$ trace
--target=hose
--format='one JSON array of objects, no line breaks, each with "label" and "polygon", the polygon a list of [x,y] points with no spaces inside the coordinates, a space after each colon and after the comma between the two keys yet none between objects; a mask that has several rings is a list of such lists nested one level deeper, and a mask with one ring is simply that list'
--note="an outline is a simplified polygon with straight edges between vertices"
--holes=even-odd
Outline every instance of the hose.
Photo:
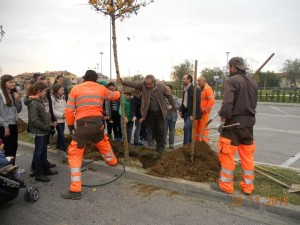
[{"label": "hose", "polygon": [[[93,185],[82,184],[83,187],[98,187],[102,186],[107,185],[116,181],[124,175],[125,171],[125,165],[124,163],[120,163],[123,165],[123,170],[121,174],[117,177],[112,180],[101,184],[97,184]],[[93,162],[97,161],[99,160],[93,160],[91,161],[86,163],[81,166],[83,167]],[[88,169],[85,169],[81,170],[81,172],[83,172],[87,170]]]}]

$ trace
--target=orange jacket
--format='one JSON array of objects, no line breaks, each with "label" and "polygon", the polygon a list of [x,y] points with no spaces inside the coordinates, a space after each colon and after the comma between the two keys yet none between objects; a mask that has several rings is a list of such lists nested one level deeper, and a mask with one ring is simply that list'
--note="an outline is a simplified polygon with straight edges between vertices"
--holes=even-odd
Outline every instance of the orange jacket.
[{"label": "orange jacket", "polygon": [[74,121],[85,117],[103,116],[103,108],[104,100],[113,101],[117,100],[120,96],[120,92],[118,91],[113,92],[109,90],[105,87],[95,82],[87,81],[83,83],[76,86],[71,90],[67,103],[65,110],[65,115],[66,121],[68,126],[74,125]]},{"label": "orange jacket", "polygon": [[201,109],[203,114],[206,113],[210,113],[210,111],[211,111],[215,101],[214,96],[214,94],[212,89],[206,82],[206,84],[203,89],[201,93]]}]

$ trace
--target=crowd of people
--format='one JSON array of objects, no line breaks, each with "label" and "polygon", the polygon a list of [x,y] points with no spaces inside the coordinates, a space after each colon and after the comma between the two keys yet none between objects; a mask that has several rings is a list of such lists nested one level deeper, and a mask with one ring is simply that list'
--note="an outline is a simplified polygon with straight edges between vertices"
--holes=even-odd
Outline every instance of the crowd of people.
[{"label": "crowd of people", "polygon": [[[41,74],[34,74],[30,86],[24,99],[24,103],[28,109],[28,132],[34,140],[35,146],[31,166],[31,176],[34,176],[36,181],[47,182],[51,180],[49,176],[58,174],[58,171],[53,169],[56,165],[48,161],[47,154],[47,147],[52,136],[57,132],[56,150],[67,153],[71,172],[71,184],[69,190],[60,194],[65,199],[81,199],[81,164],[85,145],[91,142],[96,146],[107,164],[113,166],[118,163],[108,139],[119,141],[124,139],[121,126],[122,117],[126,123],[127,133],[127,141],[138,147],[146,143],[150,146],[154,146],[158,154],[162,154],[168,141],[169,149],[174,149],[174,132],[178,115],[184,119],[183,132],[184,130],[183,144],[189,144],[193,140],[209,142],[207,124],[214,102],[214,94],[212,88],[207,84],[204,76],[200,76],[197,80],[197,84],[193,82],[193,77],[187,74],[182,77],[183,94],[181,103],[172,93],[172,85],[157,82],[153,75],[147,75],[143,81],[132,81],[120,79],[117,81],[124,86],[133,89],[126,89],[121,93],[113,82],[102,85],[98,83],[98,74],[92,70],[87,70],[83,78],[84,82],[72,88],[69,94],[63,84],[64,80],[63,76],[58,76],[52,87],[48,87],[46,77]],[[251,193],[253,189],[253,153],[255,149],[253,141],[253,126],[255,122],[255,114],[257,87],[246,77],[245,72],[247,68],[239,57],[229,60],[230,75],[225,84],[224,100],[219,114],[221,118],[219,146],[219,156],[222,168],[219,183],[214,188],[229,193],[233,192],[233,185],[232,180],[234,167],[232,163],[235,150],[238,149],[242,159],[243,175],[244,180],[241,185],[245,193]],[[17,128],[18,114],[22,109],[21,95],[16,91],[14,77],[5,74],[1,78],[0,101],[0,136],[4,144],[4,150],[1,156],[5,156],[5,160],[15,164],[18,141],[18,133]],[[71,143],[67,146],[65,138],[65,123],[72,137]],[[122,94],[125,109],[122,113],[120,98]],[[193,116],[193,103],[195,97],[196,104],[195,116]],[[195,123],[194,137],[192,137],[192,123]],[[196,90],[196,96],[194,96],[194,85],[197,85]],[[227,126],[239,122],[239,126]],[[230,152],[230,156],[225,154],[225,150]],[[132,138],[133,127],[134,133]]]}]

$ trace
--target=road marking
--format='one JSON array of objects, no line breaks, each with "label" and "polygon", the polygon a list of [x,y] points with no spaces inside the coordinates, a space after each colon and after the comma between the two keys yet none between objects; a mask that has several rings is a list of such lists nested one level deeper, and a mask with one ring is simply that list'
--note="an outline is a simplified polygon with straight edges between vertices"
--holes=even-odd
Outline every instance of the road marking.
[{"label": "road marking", "polygon": [[173,144],[176,146],[184,143],[182,142],[178,142]]},{"label": "road marking", "polygon": [[300,159],[300,152],[295,155],[291,157],[283,163],[282,162],[281,166],[285,166],[288,167],[299,159]]},{"label": "road marking", "polygon": [[273,106],[269,106],[272,108],[279,111],[280,112],[281,112],[289,116],[293,116],[292,115],[280,109]]},{"label": "road marking", "polygon": [[293,130],[277,129],[276,129],[265,127],[254,126],[254,128],[255,130],[264,131],[279,132],[291,134],[300,134],[300,131]]},{"label": "road marking", "polygon": [[279,115],[274,114],[262,113],[257,113],[255,114],[260,116],[275,117],[279,117],[294,118],[300,118],[300,116],[286,115],[281,115],[283,114]]}]

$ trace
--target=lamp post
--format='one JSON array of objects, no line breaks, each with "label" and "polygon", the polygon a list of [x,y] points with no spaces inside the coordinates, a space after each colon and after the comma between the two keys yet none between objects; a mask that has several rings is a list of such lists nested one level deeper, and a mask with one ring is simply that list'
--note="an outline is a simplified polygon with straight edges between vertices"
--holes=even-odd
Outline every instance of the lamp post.
[{"label": "lamp post", "polygon": [[[228,72],[229,74],[228,69],[229,69],[228,64],[228,57],[230,53],[231,52],[225,52],[227,57],[226,68],[226,74],[224,75],[228,76]],[[224,90],[224,86],[225,82],[224,81],[225,77],[223,74],[222,85],[222,92]]]},{"label": "lamp post", "polygon": [[102,73],[102,55],[105,53],[101,52],[99,53],[101,56],[101,75]]},{"label": "lamp post", "polygon": [[112,36],[112,25],[111,16],[110,19],[110,82],[112,79],[112,61],[111,57],[112,53],[112,42],[111,44]]}]

